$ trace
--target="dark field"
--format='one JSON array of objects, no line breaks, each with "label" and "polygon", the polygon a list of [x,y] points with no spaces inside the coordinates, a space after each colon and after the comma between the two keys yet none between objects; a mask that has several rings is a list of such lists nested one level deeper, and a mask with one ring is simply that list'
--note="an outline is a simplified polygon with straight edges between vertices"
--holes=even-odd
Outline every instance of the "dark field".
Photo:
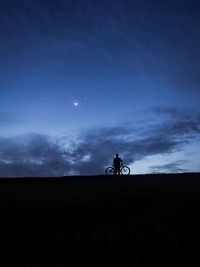
[{"label": "dark field", "polygon": [[135,266],[180,266],[184,264],[192,266],[199,266],[200,234],[200,173],[187,173],[183,174],[132,175],[127,177],[123,176],[117,177],[111,176],[43,178],[0,179],[0,266],[25,266],[29,267],[44,266]]}]

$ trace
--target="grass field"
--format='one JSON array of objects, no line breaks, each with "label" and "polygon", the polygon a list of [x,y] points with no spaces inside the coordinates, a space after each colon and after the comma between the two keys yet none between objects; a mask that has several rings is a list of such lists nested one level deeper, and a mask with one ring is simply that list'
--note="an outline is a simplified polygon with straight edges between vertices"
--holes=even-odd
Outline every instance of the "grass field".
[{"label": "grass field", "polygon": [[61,266],[181,266],[185,264],[193,266],[199,266],[200,218],[200,173],[186,173],[182,174],[132,175],[127,177],[123,176],[116,177],[112,176],[94,176],[46,178],[40,178],[0,179],[0,206],[1,210],[0,229],[0,266],[50,266],[54,267]]}]

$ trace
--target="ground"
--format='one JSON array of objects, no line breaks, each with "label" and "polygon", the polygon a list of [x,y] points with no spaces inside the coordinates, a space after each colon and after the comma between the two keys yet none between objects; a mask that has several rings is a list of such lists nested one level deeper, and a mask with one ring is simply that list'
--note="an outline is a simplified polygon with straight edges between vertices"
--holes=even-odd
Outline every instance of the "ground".
[{"label": "ground", "polygon": [[134,175],[126,177],[106,176],[42,178],[0,179],[0,205],[1,209],[0,232],[0,266],[91,266],[168,266],[197,265],[199,261],[200,215],[200,173],[180,174]]}]

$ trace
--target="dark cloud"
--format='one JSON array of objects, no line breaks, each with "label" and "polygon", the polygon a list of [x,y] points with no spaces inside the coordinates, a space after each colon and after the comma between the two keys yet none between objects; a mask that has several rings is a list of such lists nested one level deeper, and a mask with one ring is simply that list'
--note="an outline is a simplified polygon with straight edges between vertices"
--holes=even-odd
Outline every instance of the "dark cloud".
[{"label": "dark cloud", "polygon": [[[168,110],[162,109],[163,114],[168,113],[173,114],[173,120],[168,120],[163,123],[152,125],[138,125],[140,132],[137,137],[137,126],[130,126],[106,127],[96,128],[81,132],[76,141],[71,141],[66,150],[64,144],[69,140],[63,140],[55,141],[50,137],[42,135],[32,134],[10,138],[0,138],[0,173],[1,177],[39,176],[56,176],[80,174],[84,175],[95,174],[103,174],[105,167],[112,163],[112,159],[115,153],[120,153],[123,159],[125,164],[130,164],[137,160],[142,160],[145,156],[169,153],[180,150],[184,144],[191,142],[195,138],[199,138],[200,132],[200,119],[192,120],[180,115],[179,110]],[[152,171],[181,171],[180,162],[174,162],[167,165],[151,167]]]},{"label": "dark cloud", "polygon": [[157,115],[159,116],[161,115],[167,117],[171,119],[181,120],[190,119],[195,120],[199,120],[200,116],[200,111],[197,109],[186,108],[178,109],[173,107],[169,107],[165,106],[167,107],[154,107],[149,109],[148,111],[150,111],[153,115]]},{"label": "dark cloud", "polygon": [[187,162],[184,160],[179,160],[181,161],[177,161],[170,163],[159,166],[151,166],[150,169],[151,169],[153,173],[157,173],[170,172],[172,173],[173,171],[174,173],[181,172],[185,172],[189,171],[185,168],[180,167]]},{"label": "dark cloud", "polygon": [[152,111],[154,116],[157,115],[158,117],[163,119],[161,120],[166,122],[158,126],[160,134],[164,135],[164,136],[168,134],[171,137],[177,138],[182,137],[188,134],[190,137],[194,137],[199,134],[200,134],[200,114],[198,111],[186,110],[181,110],[173,108],[167,108],[169,107],[163,108],[157,107],[150,110]]},{"label": "dark cloud", "polygon": [[54,143],[53,144],[47,136],[39,135],[35,135],[31,134],[33,135],[20,136],[12,138],[0,138],[0,168],[1,176],[7,176],[15,177],[26,176],[56,176],[63,175],[63,169],[67,166],[67,162],[64,161],[62,154],[59,147]]}]

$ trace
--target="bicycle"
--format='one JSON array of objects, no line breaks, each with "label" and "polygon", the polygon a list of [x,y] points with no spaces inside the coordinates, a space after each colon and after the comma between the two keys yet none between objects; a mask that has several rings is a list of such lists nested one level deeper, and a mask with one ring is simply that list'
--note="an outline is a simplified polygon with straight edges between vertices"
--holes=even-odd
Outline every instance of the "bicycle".
[{"label": "bicycle", "polygon": [[[130,173],[130,168],[127,166],[124,165],[120,167],[120,174],[123,175],[129,175]],[[114,167],[112,166],[108,166],[110,167],[107,167],[105,171],[106,175],[116,175],[116,171]]]}]

